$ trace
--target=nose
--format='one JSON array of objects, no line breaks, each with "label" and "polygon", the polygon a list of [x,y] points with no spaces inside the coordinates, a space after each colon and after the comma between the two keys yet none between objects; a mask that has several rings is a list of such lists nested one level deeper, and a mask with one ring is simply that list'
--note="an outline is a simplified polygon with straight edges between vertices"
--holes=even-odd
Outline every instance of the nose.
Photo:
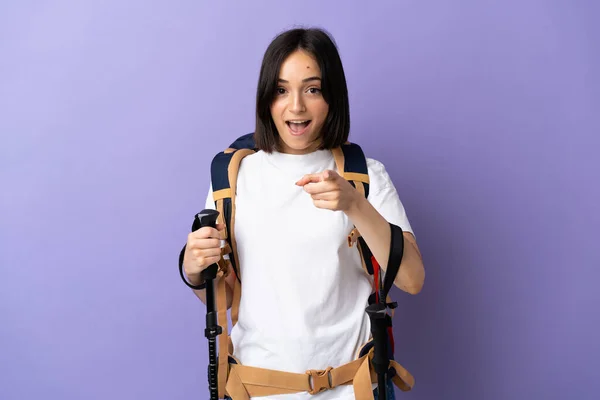
[{"label": "nose", "polygon": [[301,93],[295,93],[289,97],[290,101],[289,108],[290,112],[297,114],[305,111],[305,107],[303,99]]}]

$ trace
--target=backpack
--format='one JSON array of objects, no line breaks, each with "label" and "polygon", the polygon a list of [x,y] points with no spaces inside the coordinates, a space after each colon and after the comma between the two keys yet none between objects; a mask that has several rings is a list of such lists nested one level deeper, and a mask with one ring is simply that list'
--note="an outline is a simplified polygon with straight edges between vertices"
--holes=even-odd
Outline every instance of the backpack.
[{"label": "backpack", "polygon": [[[374,352],[374,341],[373,337],[362,347],[356,359],[348,364],[330,367],[325,370],[310,370],[303,374],[269,370],[241,365],[233,356],[233,348],[228,330],[225,277],[232,272],[235,276],[231,314],[232,327],[237,323],[241,293],[241,281],[236,242],[234,234],[235,212],[235,196],[238,171],[243,158],[257,151],[252,132],[238,138],[226,149],[215,156],[211,164],[211,179],[215,206],[219,214],[217,222],[226,225],[221,238],[226,241],[219,264],[219,278],[215,282],[218,323],[223,333],[219,335],[218,382],[219,399],[226,394],[234,400],[245,400],[255,396],[278,395],[303,391],[313,394],[344,384],[353,384],[357,400],[373,400],[372,384],[377,382],[374,364],[384,362],[387,367],[387,378],[403,391],[411,390],[414,384],[414,377],[394,360],[394,343],[392,327],[392,317],[397,304],[391,301],[388,294],[398,270],[403,252],[394,259],[390,253],[390,265],[383,279],[380,267],[356,227],[348,234],[348,246],[357,246],[364,272],[373,277],[373,291],[369,299],[369,305],[380,303],[385,314],[381,322],[387,331],[387,358],[378,360]],[[369,196],[369,180],[366,157],[358,144],[347,142],[332,151],[339,174],[343,177],[365,197]],[[402,231],[392,224],[392,246],[403,246]]]}]

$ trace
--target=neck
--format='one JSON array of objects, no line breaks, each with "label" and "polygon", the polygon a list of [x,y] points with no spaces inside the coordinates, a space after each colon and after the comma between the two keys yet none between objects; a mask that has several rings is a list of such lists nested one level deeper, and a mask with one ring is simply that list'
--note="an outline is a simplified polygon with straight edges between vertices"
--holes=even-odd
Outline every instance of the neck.
[{"label": "neck", "polygon": [[304,155],[312,153],[319,150],[321,145],[321,141],[322,140],[318,139],[313,142],[307,147],[303,149],[294,149],[288,146],[280,139],[278,146],[277,151],[284,154],[299,155]]}]

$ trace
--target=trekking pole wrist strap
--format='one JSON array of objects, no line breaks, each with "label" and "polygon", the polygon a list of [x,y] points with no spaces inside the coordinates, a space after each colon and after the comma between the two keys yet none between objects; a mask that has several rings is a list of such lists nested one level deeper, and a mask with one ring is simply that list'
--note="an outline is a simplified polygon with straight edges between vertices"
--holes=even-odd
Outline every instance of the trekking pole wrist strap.
[{"label": "trekking pole wrist strap", "polygon": [[389,256],[382,291],[384,301],[392,286],[399,270],[402,261],[404,250],[404,231],[398,226],[389,222],[391,233]]},{"label": "trekking pole wrist strap", "polygon": [[189,282],[188,281],[185,277],[184,273],[183,272],[183,261],[186,248],[187,245],[184,245],[183,248],[180,253],[179,260],[179,270],[181,278],[186,285],[192,289],[197,290],[202,290],[206,289],[206,281],[203,282],[198,285],[194,285]]}]

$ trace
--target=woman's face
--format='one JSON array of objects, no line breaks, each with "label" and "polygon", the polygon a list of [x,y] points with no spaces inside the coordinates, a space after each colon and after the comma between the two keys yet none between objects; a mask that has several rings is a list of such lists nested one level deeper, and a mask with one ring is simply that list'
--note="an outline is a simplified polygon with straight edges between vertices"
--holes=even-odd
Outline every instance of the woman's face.
[{"label": "woman's face", "polygon": [[321,131],[327,115],[329,107],[325,101],[321,92],[321,71],[315,59],[308,53],[301,50],[296,50],[281,64],[278,86],[271,108],[271,115],[278,131],[281,142],[281,152],[295,154],[307,154],[317,149],[320,143]]}]

